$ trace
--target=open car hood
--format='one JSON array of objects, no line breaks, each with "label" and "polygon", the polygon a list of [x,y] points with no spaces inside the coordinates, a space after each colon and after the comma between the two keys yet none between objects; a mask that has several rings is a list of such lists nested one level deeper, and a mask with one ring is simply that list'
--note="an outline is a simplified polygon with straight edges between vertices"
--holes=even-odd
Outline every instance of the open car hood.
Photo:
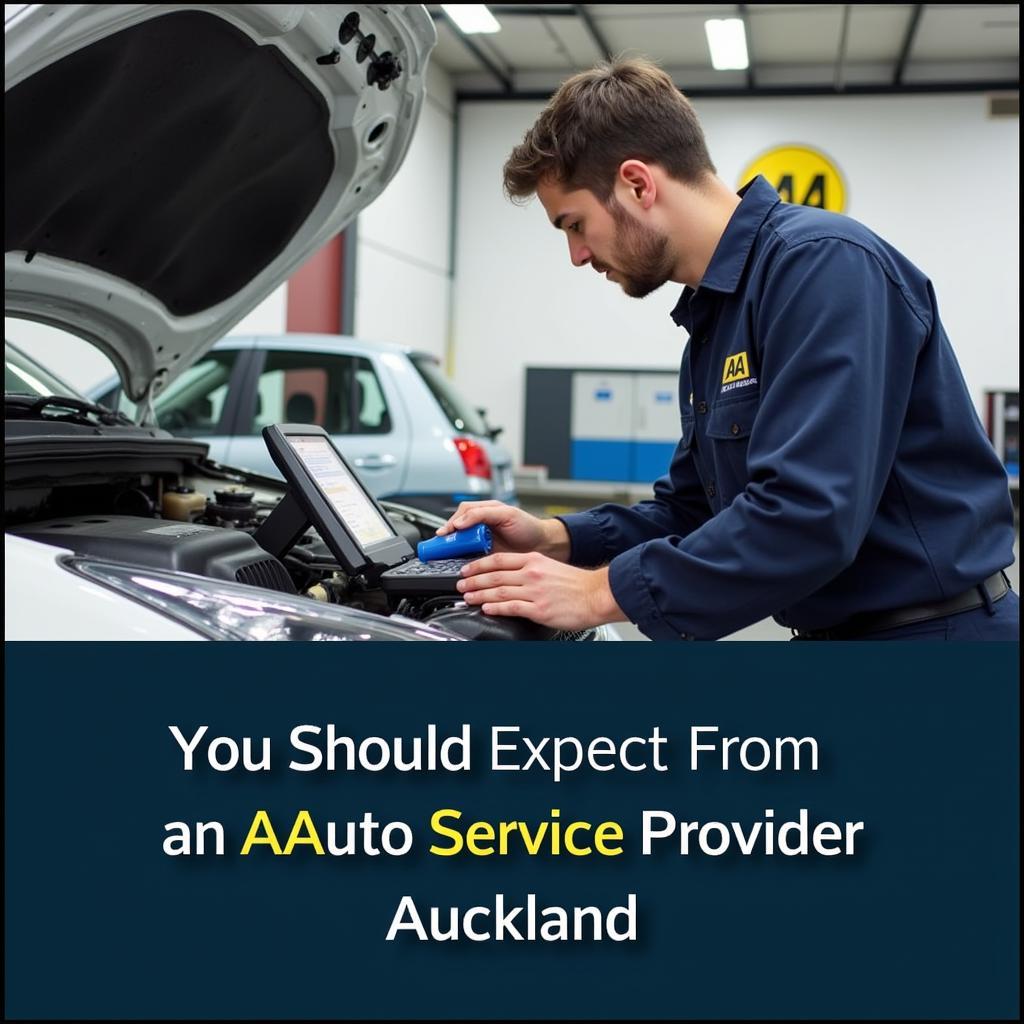
[{"label": "open car hood", "polygon": [[89,339],[117,365],[130,399],[153,398],[379,194],[404,159],[422,106],[427,60],[437,35],[422,5],[49,5],[7,5],[5,19],[5,312],[62,327]]}]

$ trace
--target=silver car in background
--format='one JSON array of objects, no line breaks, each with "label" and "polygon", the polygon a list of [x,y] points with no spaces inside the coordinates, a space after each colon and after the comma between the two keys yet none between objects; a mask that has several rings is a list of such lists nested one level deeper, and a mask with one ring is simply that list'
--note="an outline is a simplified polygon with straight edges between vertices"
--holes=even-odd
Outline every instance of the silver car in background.
[{"label": "silver car in background", "polygon": [[[233,336],[224,339],[168,387],[154,402],[159,426],[177,436],[203,439],[215,461],[280,478],[259,432],[272,423],[317,424],[329,432],[375,495],[443,515],[463,500],[497,499],[510,504],[516,501],[511,456],[495,439],[501,431],[488,425],[482,412],[459,395],[434,355],[395,344],[371,342],[347,336],[298,334],[274,336]],[[135,406],[124,397],[117,380],[108,380],[91,391],[91,398],[134,418]]]}]

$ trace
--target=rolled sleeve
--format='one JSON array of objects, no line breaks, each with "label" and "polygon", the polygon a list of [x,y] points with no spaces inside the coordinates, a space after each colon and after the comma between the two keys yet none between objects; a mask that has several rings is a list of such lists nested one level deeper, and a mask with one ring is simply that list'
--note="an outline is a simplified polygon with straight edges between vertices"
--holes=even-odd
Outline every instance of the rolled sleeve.
[{"label": "rolled sleeve", "polygon": [[631,622],[653,640],[693,640],[694,636],[678,630],[664,618],[652,592],[650,581],[642,568],[646,545],[642,545],[616,557],[609,565],[609,584],[615,601]]},{"label": "rolled sleeve", "polygon": [[602,528],[607,526],[607,518],[596,509],[583,512],[563,515],[555,517],[565,525],[569,535],[570,545],[569,563],[576,566],[591,567],[602,565],[608,560],[606,538]]}]

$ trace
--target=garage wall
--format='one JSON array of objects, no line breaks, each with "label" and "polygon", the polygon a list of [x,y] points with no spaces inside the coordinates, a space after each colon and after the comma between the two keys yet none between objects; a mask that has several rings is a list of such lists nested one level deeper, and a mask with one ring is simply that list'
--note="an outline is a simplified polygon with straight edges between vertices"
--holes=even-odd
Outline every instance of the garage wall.
[{"label": "garage wall", "polygon": [[[985,95],[738,100],[708,99],[696,102],[720,176],[732,184],[752,158],[774,145],[802,142],[822,149],[838,164],[848,186],[848,214],[868,224],[919,264],[935,284],[940,311],[977,405],[985,388],[1018,388],[1019,120],[989,120]],[[542,107],[532,103],[467,103],[460,108],[459,184],[453,322],[453,369],[458,386],[491,411],[490,420],[507,428],[506,443],[518,462],[522,456],[523,367],[530,365],[677,367],[686,336],[668,320],[682,287],[670,284],[644,300],[631,299],[587,268],[572,268],[564,235],[554,232],[537,201],[522,209],[503,199],[500,168]]]},{"label": "garage wall", "polygon": [[276,289],[261,303],[246,316],[230,333],[237,334],[275,335],[285,333],[287,316],[287,282]]},{"label": "garage wall", "polygon": [[403,165],[384,193],[358,218],[355,322],[354,332],[361,337],[410,344],[443,356],[449,329],[450,292],[451,182],[453,162],[454,99],[449,75],[431,65],[428,70],[428,90],[417,129]]}]

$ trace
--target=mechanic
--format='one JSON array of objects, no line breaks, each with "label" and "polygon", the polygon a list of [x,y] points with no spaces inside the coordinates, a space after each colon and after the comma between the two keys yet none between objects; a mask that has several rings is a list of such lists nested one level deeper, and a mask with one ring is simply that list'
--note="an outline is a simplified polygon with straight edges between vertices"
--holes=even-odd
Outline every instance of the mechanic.
[{"label": "mechanic", "polygon": [[859,222],[827,211],[782,203],[768,181],[758,176],[735,194],[715,173],[696,114],[666,73],[647,61],[602,64],[565,81],[504,166],[505,191],[513,200],[537,195],[553,227],[566,233],[573,266],[590,266],[637,299],[670,281],[686,285],[671,316],[689,335],[680,373],[681,438],[667,475],[655,482],[653,499],[628,507],[610,504],[544,521],[497,502],[462,503],[439,534],[485,522],[493,530],[496,553],[467,565],[459,585],[467,602],[492,615],[522,616],[564,630],[629,619],[653,639],[714,639],[770,616],[806,639],[1018,639],[1018,600],[1001,570],[1013,562],[1014,521],[1006,474],[982,428],[942,324],[930,281],[909,260]]}]

